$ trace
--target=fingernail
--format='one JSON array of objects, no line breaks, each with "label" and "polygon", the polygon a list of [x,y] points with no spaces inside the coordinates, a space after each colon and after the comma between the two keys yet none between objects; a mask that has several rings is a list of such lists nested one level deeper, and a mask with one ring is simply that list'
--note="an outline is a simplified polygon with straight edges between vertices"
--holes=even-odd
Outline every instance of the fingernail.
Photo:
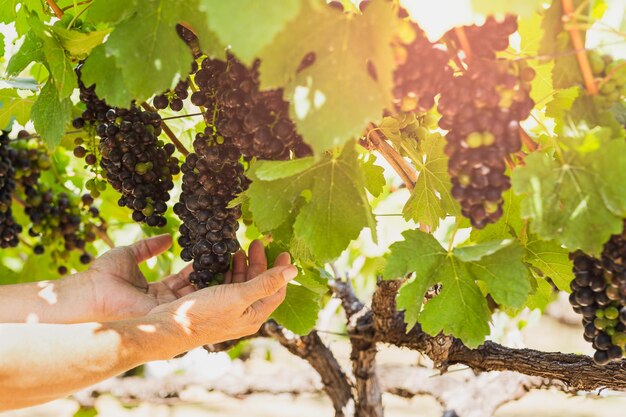
[{"label": "fingernail", "polygon": [[285,269],[284,268],[282,274],[285,280],[289,281],[293,279],[298,275],[298,271],[296,267],[292,265],[288,265]]}]

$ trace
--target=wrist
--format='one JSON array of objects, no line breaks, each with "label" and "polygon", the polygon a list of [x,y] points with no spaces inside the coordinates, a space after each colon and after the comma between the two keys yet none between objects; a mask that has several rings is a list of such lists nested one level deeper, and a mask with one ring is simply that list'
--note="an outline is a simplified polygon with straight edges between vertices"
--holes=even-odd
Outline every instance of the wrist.
[{"label": "wrist", "polygon": [[103,321],[103,317],[99,309],[99,304],[96,296],[94,283],[88,270],[71,275],[66,276],[56,281],[52,281],[52,283],[58,283],[58,291],[59,305],[71,306],[71,310],[68,319],[63,322],[72,323],[98,321]]},{"label": "wrist", "polygon": [[190,350],[194,348],[193,337],[189,332],[185,332],[183,328],[176,320],[174,315],[167,311],[151,312],[144,317],[130,320],[135,325],[137,337],[142,340],[143,349],[145,350],[146,343],[150,348],[146,351],[147,361],[162,360],[167,360]]}]

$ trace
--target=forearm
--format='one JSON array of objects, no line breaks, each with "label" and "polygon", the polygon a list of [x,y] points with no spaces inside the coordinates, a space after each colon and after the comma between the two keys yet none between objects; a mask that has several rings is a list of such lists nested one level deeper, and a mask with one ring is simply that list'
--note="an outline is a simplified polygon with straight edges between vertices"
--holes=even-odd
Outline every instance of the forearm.
[{"label": "forearm", "polygon": [[145,362],[158,359],[165,359],[179,352],[171,350],[172,342],[177,341],[168,332],[158,326],[137,321],[121,321],[105,323],[89,323],[65,325],[51,324],[0,324],[0,411],[33,405],[60,398],[105,379],[114,376]]},{"label": "forearm", "polygon": [[92,294],[91,282],[82,274],[76,274],[57,280],[36,282],[32,283],[0,286],[0,323],[72,323],[85,322],[95,320],[91,311],[94,302]]}]

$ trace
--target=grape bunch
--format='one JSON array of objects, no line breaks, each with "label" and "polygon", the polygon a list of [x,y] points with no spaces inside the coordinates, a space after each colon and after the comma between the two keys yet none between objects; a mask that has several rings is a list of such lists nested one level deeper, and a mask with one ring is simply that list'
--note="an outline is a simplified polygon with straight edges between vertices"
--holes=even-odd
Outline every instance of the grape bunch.
[{"label": "grape bunch", "polygon": [[449,57],[448,52],[429,41],[422,30],[414,23],[408,20],[404,21],[393,45],[395,58],[397,65],[394,74],[394,101],[397,112],[412,112],[418,110],[426,111],[433,107],[435,101],[435,97],[452,78],[453,72],[448,63]]},{"label": "grape bunch", "polygon": [[18,234],[22,232],[22,227],[17,223],[13,217],[11,208],[12,204],[13,193],[15,189],[15,170],[12,163],[11,156],[12,150],[10,147],[10,140],[7,132],[3,131],[0,135],[0,248],[16,247],[19,242]]},{"label": "grape bunch", "polygon": [[[496,53],[507,49],[509,45],[509,37],[518,30],[517,17],[514,15],[507,15],[500,21],[489,15],[483,25],[479,25],[463,26],[463,32],[466,37],[473,56],[486,59],[495,59]],[[463,49],[457,31],[451,30],[443,38],[453,44],[457,50]]]},{"label": "grape bunch", "polygon": [[153,99],[153,104],[156,109],[161,110],[168,107],[172,110],[177,112],[183,109],[184,101],[188,96],[189,79],[179,81],[174,89],[155,96]]},{"label": "grape bunch", "polygon": [[589,51],[588,55],[593,74],[598,80],[599,94],[593,98],[595,103],[600,109],[608,109],[626,97],[626,59],[621,59],[615,60],[611,55],[601,55],[596,51]]},{"label": "grape bunch", "polygon": [[604,365],[611,361],[621,359],[626,347],[626,221],[623,233],[612,237],[604,246],[601,259],[597,259],[580,252],[573,254],[574,272],[575,277],[570,285],[572,291],[569,300],[575,312],[582,315],[582,320],[585,340],[591,343],[596,351],[594,355],[594,360],[597,364]]},{"label": "grape bunch", "polygon": [[303,142],[302,137],[297,134],[294,124],[289,117],[289,104],[282,97],[282,89],[259,91],[258,60],[250,70],[232,55],[228,54],[226,61],[209,58],[204,59],[193,79],[199,90],[191,95],[191,101],[195,106],[207,107],[207,124],[215,126],[218,133],[230,143],[238,148],[245,158],[253,158],[275,160],[289,159],[292,155],[299,157],[311,155],[311,148]]},{"label": "grape bunch", "polygon": [[[87,194],[80,198],[63,192],[56,194],[49,188],[40,185],[35,187],[29,186],[25,188],[25,211],[32,223],[28,233],[32,237],[39,237],[39,241],[33,248],[35,254],[43,254],[48,247],[51,251],[53,259],[60,261],[68,260],[70,251],[81,251],[80,262],[86,264],[91,263],[92,257],[86,250],[86,244],[92,242],[96,239],[96,229],[103,225],[92,219],[99,219],[99,212],[97,208],[92,206],[94,200]],[[58,269],[59,273],[63,274],[67,272],[67,268],[61,264]]]},{"label": "grape bunch", "polygon": [[[128,109],[110,107],[96,96],[94,86],[87,87],[80,83],[80,99],[88,106],[82,116],[74,120],[74,127],[81,128],[89,123],[100,138],[98,149],[100,156],[100,166],[104,170],[107,180],[115,190],[123,194],[117,203],[133,210],[132,217],[135,222],[143,222],[152,227],[163,227],[167,223],[164,215],[167,210],[167,202],[170,197],[169,192],[174,186],[172,177],[180,172],[178,159],[173,156],[176,147],[169,143],[164,145],[158,138],[161,131],[161,119],[157,112],[143,111],[134,104]],[[87,164],[95,164],[97,159],[96,154],[84,152]]]},{"label": "grape bunch", "polygon": [[42,171],[45,171],[51,168],[51,161],[47,152],[40,142],[31,138],[31,134],[25,130],[21,130],[17,136],[17,140],[11,144],[10,155],[11,162],[15,170],[15,179],[17,183],[24,187],[32,187],[37,185]]},{"label": "grape bunch", "polygon": [[534,70],[524,63],[514,63],[504,60],[491,60],[475,59],[467,71],[456,77],[443,89],[438,105],[439,112],[443,115],[439,123],[440,127],[447,130],[445,152],[449,157],[448,170],[452,180],[452,195],[461,205],[463,215],[469,218],[474,228],[482,228],[490,223],[494,223],[502,216],[503,192],[510,188],[510,181],[506,174],[506,160],[511,153],[518,152],[521,148],[519,133],[519,122],[527,118],[534,104],[529,95],[530,84],[535,74]]},{"label": "grape bunch", "polygon": [[194,153],[189,154],[181,168],[183,173],[182,190],[179,202],[175,204],[174,211],[184,223],[180,227],[181,236],[178,241],[182,248],[181,257],[185,262],[193,261],[193,271],[189,276],[190,282],[200,288],[223,283],[224,274],[230,267],[231,255],[240,248],[235,234],[239,226],[238,221],[242,214],[239,206],[229,208],[229,204],[232,199],[247,188],[249,181],[244,175],[244,168],[240,161],[241,154],[237,148],[221,137],[214,135],[209,127],[205,133],[198,133],[194,141]]}]

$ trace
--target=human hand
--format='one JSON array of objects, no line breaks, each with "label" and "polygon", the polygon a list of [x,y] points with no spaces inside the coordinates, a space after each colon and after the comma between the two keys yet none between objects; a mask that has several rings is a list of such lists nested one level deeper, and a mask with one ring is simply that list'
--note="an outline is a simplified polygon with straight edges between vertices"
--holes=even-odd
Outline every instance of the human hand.
[{"label": "human hand", "polygon": [[194,291],[193,286],[186,280],[193,267],[189,265],[179,272],[169,276],[158,282],[148,283],[138,267],[139,264],[166,251],[171,246],[172,240],[170,235],[161,235],[141,240],[129,246],[114,248],[95,260],[89,270],[85,272],[84,277],[90,284],[92,296],[92,313],[90,319],[96,321],[109,321],[143,316],[159,305],[173,301]]},{"label": "human hand", "polygon": [[145,319],[145,323],[153,325],[162,333],[168,333],[172,337],[162,345],[165,352],[160,356],[167,358],[205,344],[213,344],[238,338],[255,333],[285,298],[287,283],[297,275],[297,268],[290,264],[290,255],[282,252],[277,258],[272,269],[267,270],[267,261],[263,246],[258,240],[250,245],[248,262],[244,252],[240,251],[234,255],[232,272],[226,275],[225,284],[207,288],[191,293],[175,301],[155,307]]}]

